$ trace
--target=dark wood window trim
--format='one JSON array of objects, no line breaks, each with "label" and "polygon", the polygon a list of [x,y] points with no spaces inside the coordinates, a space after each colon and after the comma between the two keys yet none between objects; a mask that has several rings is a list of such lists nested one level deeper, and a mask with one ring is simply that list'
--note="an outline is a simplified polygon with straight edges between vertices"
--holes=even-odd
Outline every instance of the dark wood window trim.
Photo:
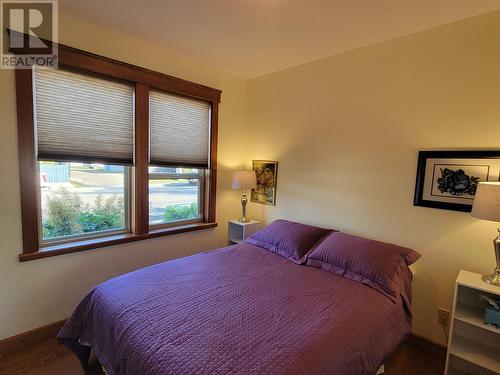
[{"label": "dark wood window trim", "polygon": [[19,70],[15,70],[18,131],[18,148],[20,175],[22,232],[23,244],[23,253],[33,253],[38,251],[39,242],[38,237],[39,220],[38,217],[38,204],[37,200],[39,187],[39,181],[36,163],[35,146],[34,112],[33,103],[33,82],[31,70]]},{"label": "dark wood window trim", "polygon": [[[40,247],[39,230],[38,198],[39,182],[36,157],[33,88],[33,75],[31,69],[15,70],[18,128],[18,146],[20,173],[23,251],[19,256],[20,261],[25,261],[92,249],[151,238],[216,227],[216,200],[218,113],[221,91],[177,78],[63,45],[58,45],[59,55],[59,67],[105,78],[116,79],[129,82],[135,85],[135,157],[132,186],[132,233],[117,235],[49,246]],[[207,101],[211,106],[210,155],[210,165],[206,173],[207,182],[203,192],[205,198],[204,221],[158,229],[150,229],[148,216],[149,172],[149,157],[148,153],[149,141],[149,89],[156,89],[175,94]]]},{"label": "dark wood window trim", "polygon": [[84,240],[67,244],[62,244],[44,248],[39,251],[32,253],[24,253],[19,255],[19,259],[21,262],[50,257],[60,255],[90,250],[132,242],[171,235],[218,227],[216,222],[201,222],[199,223],[189,224],[160,229],[162,230],[153,230],[148,233],[143,235],[125,234],[88,240]]},{"label": "dark wood window trim", "polygon": [[148,204],[149,194],[149,166],[148,161],[149,115],[149,87],[141,83],[137,83],[135,93],[135,157],[134,180],[135,185],[132,192],[133,196],[132,200],[135,204],[133,226],[137,235],[143,235],[149,233],[149,208]]}]

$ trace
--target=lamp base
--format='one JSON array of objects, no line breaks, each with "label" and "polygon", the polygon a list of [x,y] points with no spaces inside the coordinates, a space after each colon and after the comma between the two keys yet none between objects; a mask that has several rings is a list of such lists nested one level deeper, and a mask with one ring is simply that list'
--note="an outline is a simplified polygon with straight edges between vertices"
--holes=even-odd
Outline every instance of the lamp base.
[{"label": "lamp base", "polygon": [[493,241],[495,253],[496,262],[496,266],[493,274],[489,275],[483,275],[482,278],[483,281],[492,285],[500,287],[500,228],[498,228],[498,231],[499,235]]},{"label": "lamp base", "polygon": [[497,268],[493,274],[489,275],[483,275],[482,278],[483,281],[492,285],[500,287],[500,269]]},{"label": "lamp base", "polygon": [[242,207],[242,216],[239,220],[239,222],[246,223],[250,221],[246,216],[246,210],[247,198],[245,190],[243,190],[241,201]]}]

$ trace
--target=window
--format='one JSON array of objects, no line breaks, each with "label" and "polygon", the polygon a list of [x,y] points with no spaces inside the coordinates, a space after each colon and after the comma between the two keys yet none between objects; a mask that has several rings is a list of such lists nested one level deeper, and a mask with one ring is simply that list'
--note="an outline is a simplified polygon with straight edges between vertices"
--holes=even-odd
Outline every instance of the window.
[{"label": "window", "polygon": [[39,161],[40,184],[41,240],[43,244],[47,244],[90,236],[95,237],[119,233],[127,233],[130,229],[128,210],[129,206],[128,198],[129,178],[128,167],[116,165]]},{"label": "window", "polygon": [[168,225],[174,223],[190,221],[201,221],[203,218],[203,203],[202,194],[204,179],[203,170],[184,168],[149,167],[149,224],[152,226]]},{"label": "window", "polygon": [[149,94],[150,161],[153,166],[149,168],[149,224],[153,226],[169,225],[181,222],[195,222],[203,220],[204,210],[204,172],[208,167],[209,163],[210,131],[210,105],[205,101],[178,96],[152,89]]},{"label": "window", "polygon": [[21,261],[109,245],[216,226],[215,211],[217,116],[221,91],[59,45],[59,70],[35,68],[16,71],[16,79],[23,235],[23,252],[20,256]]},{"label": "window", "polygon": [[[129,209],[128,166],[133,165],[134,90],[132,85],[69,71],[33,68],[36,147],[40,179],[39,211],[40,215],[40,246],[126,232],[130,229],[127,213]],[[111,163],[121,163],[124,165],[96,164],[100,161]],[[63,162],[70,159],[77,162]]]}]

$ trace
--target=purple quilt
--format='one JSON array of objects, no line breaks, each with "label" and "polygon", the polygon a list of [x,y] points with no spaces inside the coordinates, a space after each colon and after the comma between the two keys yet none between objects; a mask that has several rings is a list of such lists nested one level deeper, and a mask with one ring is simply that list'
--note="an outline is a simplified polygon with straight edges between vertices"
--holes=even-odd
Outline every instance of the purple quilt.
[{"label": "purple quilt", "polygon": [[102,365],[110,375],[170,374],[181,375],[206,374],[374,374],[382,362],[410,332],[410,317],[402,299],[395,303],[382,294],[365,285],[313,267],[295,264],[264,249],[248,244],[241,244],[162,263],[111,279],[94,288],[80,303],[57,337],[86,362],[89,350],[77,343],[86,343],[91,346]]}]

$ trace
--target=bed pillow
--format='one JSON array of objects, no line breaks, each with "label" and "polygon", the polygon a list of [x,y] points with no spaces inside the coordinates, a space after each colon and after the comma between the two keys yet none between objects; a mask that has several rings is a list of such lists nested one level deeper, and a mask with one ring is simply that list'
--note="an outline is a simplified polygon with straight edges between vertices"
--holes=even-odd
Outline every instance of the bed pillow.
[{"label": "bed pillow", "polygon": [[255,233],[244,242],[261,247],[277,254],[297,264],[303,264],[307,258],[307,255],[318,241],[333,231],[331,230],[317,227],[290,221],[280,219],[273,222],[263,229]]},{"label": "bed pillow", "polygon": [[421,255],[413,250],[395,245],[354,236],[336,231],[327,237],[308,255],[307,265],[322,269],[365,284],[382,293],[395,302],[399,299],[400,295],[405,294],[405,281],[411,273],[408,266],[416,261]]}]

